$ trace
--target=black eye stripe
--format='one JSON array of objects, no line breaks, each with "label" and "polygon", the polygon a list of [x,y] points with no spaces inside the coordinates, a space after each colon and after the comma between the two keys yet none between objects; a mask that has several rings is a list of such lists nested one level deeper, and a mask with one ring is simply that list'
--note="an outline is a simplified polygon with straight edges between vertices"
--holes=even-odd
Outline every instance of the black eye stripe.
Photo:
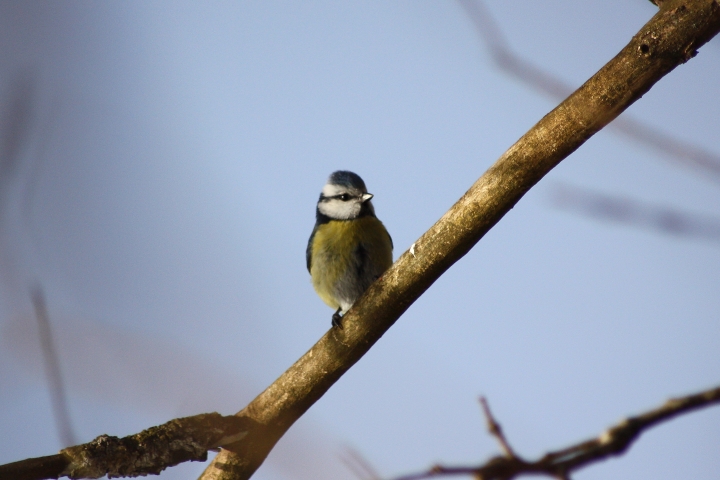
[{"label": "black eye stripe", "polygon": [[352,199],[356,199],[361,197],[359,196],[352,195],[348,193],[343,193],[335,195],[329,196],[322,194],[319,201],[323,202],[328,202],[332,200],[348,201]]},{"label": "black eye stripe", "polygon": [[340,194],[329,197],[328,198],[341,200],[342,201],[347,201],[355,197],[349,194],[345,193],[341,194]]}]

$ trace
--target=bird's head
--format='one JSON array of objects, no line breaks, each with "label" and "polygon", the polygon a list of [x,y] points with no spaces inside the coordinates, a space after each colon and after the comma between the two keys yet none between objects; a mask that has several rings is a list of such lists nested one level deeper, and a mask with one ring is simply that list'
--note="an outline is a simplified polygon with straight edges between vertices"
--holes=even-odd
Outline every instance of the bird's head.
[{"label": "bird's head", "polygon": [[320,195],[317,206],[319,213],[335,220],[350,220],[369,214],[374,216],[374,210],[371,200],[373,195],[368,193],[364,182],[357,174],[347,171],[337,171],[331,174]]}]

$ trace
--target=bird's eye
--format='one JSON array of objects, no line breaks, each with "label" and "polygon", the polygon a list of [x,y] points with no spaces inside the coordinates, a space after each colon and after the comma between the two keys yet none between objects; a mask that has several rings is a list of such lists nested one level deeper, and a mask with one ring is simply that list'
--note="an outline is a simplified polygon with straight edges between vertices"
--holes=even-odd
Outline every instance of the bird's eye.
[{"label": "bird's eye", "polygon": [[350,195],[346,194],[342,194],[338,196],[339,199],[343,201],[347,201],[351,198]]}]

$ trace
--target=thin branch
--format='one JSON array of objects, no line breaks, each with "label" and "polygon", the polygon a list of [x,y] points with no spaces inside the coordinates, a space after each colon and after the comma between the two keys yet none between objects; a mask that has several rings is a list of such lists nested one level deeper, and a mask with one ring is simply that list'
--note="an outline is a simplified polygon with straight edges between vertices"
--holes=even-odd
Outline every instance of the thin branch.
[{"label": "thin branch", "polygon": [[359,480],[380,480],[381,478],[378,472],[364,456],[354,448],[348,447],[340,456],[341,461],[348,467]]},{"label": "thin branch", "polygon": [[65,389],[58,356],[54,343],[52,330],[44,296],[41,287],[37,286],[31,290],[31,296],[36,315],[41,346],[53,410],[61,443],[63,447],[75,445],[77,441],[72,426]]},{"label": "thin branch", "polygon": [[482,1],[478,0],[457,0],[466,13],[476,31],[487,47],[493,61],[499,69],[504,71],[552,98],[558,100],[562,100],[573,92],[574,88],[559,78],[523,59],[512,51],[507,40],[500,27],[490,14]]},{"label": "thin branch", "polygon": [[648,204],[625,198],[603,194],[565,185],[558,185],[553,189],[551,199],[554,205],[561,208],[571,210],[603,220],[607,220],[654,230],[669,234],[701,238],[718,242],[720,241],[720,218],[711,216],[703,216],[680,211],[676,209]]},{"label": "thin branch", "polygon": [[538,462],[546,468],[562,471],[570,471],[610,457],[624,453],[639,436],[646,430],[660,423],[689,412],[720,403],[720,386],[705,391],[669,400],[660,407],[635,417],[631,417],[620,422],[603,433],[599,437],[559,451],[549,453]]},{"label": "thin branch", "polygon": [[720,403],[720,386],[702,392],[670,400],[661,406],[640,415],[623,420],[597,437],[558,451],[552,452],[533,462],[528,462],[516,456],[497,456],[482,465],[473,467],[447,467],[438,465],[425,472],[398,477],[394,480],[418,480],[432,477],[458,475],[472,475],[476,478],[484,480],[510,480],[521,475],[541,475],[568,480],[570,473],[607,458],[623,454],[644,431],[680,415]]},{"label": "thin branch", "polygon": [[[499,26],[481,0],[457,0],[466,13],[478,34],[487,47],[493,61],[498,68],[553,99],[561,100],[574,90],[570,85],[550,73],[522,58],[513,51]],[[652,127],[627,115],[623,115],[612,123],[609,127],[612,131],[644,145],[683,165],[711,175],[714,180],[720,181],[720,155],[674,137],[667,132]]]},{"label": "thin branch", "polygon": [[481,397],[479,400],[486,420],[489,433],[496,438],[507,458],[515,458],[517,457],[506,438],[499,423],[495,419],[490,410],[489,405],[485,397]]},{"label": "thin branch", "polygon": [[720,155],[674,137],[666,132],[650,126],[628,115],[624,115],[616,120],[610,127],[612,131],[625,136],[655,150],[657,152],[687,167],[693,168],[702,174],[709,174],[713,180],[720,181]]}]

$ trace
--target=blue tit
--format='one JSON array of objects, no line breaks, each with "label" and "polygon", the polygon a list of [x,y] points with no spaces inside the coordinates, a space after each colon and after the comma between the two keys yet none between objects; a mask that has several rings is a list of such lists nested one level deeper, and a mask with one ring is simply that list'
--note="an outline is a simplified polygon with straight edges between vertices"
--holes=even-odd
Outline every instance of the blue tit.
[{"label": "blue tit", "polygon": [[371,200],[373,195],[368,193],[364,182],[357,174],[347,171],[337,171],[331,174],[319,197],[316,212],[316,223],[308,242],[306,253],[307,266],[315,291],[326,304],[336,310],[332,317],[332,325],[342,328],[340,320],[367,288],[392,265],[392,240],[381,221],[377,218]]}]

